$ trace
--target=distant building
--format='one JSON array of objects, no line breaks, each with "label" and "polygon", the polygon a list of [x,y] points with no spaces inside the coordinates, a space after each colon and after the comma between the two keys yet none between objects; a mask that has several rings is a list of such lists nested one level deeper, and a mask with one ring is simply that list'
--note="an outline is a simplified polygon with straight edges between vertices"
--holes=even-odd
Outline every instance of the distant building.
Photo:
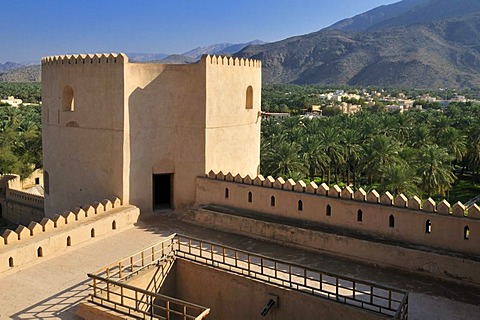
[{"label": "distant building", "polygon": [[349,103],[343,102],[340,104],[340,108],[343,114],[354,114],[360,111],[362,106]]},{"label": "distant building", "polygon": [[6,99],[1,99],[0,102],[4,104],[9,104],[10,106],[17,107],[23,103],[24,102],[20,99],[16,99],[15,97],[11,96],[10,96]]}]

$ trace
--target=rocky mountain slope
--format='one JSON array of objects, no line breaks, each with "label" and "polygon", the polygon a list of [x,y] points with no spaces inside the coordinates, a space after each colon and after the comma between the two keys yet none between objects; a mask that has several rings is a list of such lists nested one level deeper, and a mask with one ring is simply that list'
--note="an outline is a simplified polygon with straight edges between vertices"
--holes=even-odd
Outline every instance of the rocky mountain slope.
[{"label": "rocky mountain slope", "polygon": [[394,18],[407,12],[422,4],[431,1],[429,0],[405,0],[389,5],[383,5],[351,18],[344,19],[325,29],[331,29],[343,31],[361,31],[366,30],[377,24],[389,19]]},{"label": "rocky mountain slope", "polygon": [[199,47],[184,53],[181,55],[197,59],[198,60],[204,54],[233,54],[250,45],[258,45],[265,44],[265,42],[260,40],[256,40],[246,43],[237,44],[227,43],[217,44],[209,46],[203,47]]},{"label": "rocky mountain slope", "polygon": [[41,82],[41,65],[34,65],[32,66],[23,66],[11,69],[4,72],[0,71],[0,82]]},{"label": "rocky mountain slope", "polygon": [[[313,33],[259,46],[250,46],[239,52],[237,56],[263,60],[263,78],[266,83],[326,84],[373,85],[425,88],[452,87],[480,87],[480,0],[404,0],[404,13],[401,9],[396,16],[386,15],[381,19],[369,19],[376,23],[365,24],[365,17],[376,17],[379,9],[365,14],[363,19],[354,18],[350,24],[336,24],[329,28]],[[349,30],[358,30],[345,32],[337,29]]]}]

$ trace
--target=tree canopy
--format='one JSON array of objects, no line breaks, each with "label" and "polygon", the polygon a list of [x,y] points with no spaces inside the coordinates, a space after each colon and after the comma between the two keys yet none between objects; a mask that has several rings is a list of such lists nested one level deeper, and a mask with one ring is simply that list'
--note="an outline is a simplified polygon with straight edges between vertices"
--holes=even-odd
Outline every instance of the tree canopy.
[{"label": "tree canopy", "polygon": [[9,173],[17,173],[23,178],[28,177],[34,170],[42,167],[42,149],[41,126],[41,106],[37,105],[32,105],[26,106],[22,105],[17,108],[9,106],[0,106],[0,174]]},{"label": "tree canopy", "polygon": [[262,174],[266,175],[301,178],[329,184],[350,185],[367,189],[375,188],[380,191],[403,193],[408,196],[414,195],[438,197],[446,195],[460,173],[471,172],[480,183],[480,126],[478,122],[480,115],[480,105],[463,105],[460,111],[455,103],[443,112],[433,109],[400,113],[375,112],[367,109],[353,115],[340,115],[310,119],[297,116],[281,120],[270,118],[264,119],[262,123],[262,141],[261,164]]}]

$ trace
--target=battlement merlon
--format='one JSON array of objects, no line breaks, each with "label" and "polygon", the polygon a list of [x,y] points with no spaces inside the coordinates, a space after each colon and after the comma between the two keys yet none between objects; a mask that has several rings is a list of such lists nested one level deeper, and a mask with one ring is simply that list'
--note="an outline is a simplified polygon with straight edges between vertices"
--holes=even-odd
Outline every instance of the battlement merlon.
[{"label": "battlement merlon", "polygon": [[[129,61],[128,56],[123,53],[97,53],[95,54],[84,54],[62,55],[43,57],[41,61],[43,66],[64,65],[73,65],[106,64],[128,63]],[[261,60],[247,59],[235,57],[219,55],[210,55],[206,54],[200,59],[200,63],[216,65],[261,68]]]},{"label": "battlement merlon", "polygon": [[202,56],[200,61],[203,63],[213,64],[214,65],[233,66],[248,67],[257,68],[261,68],[261,61],[253,59],[247,59],[235,57],[218,55],[210,55],[206,54]]},{"label": "battlement merlon", "polygon": [[113,64],[128,63],[128,56],[123,53],[104,53],[102,54],[83,54],[63,55],[43,57],[41,61],[42,61],[42,66],[71,65],[85,65],[96,64],[94,65],[103,64]]}]

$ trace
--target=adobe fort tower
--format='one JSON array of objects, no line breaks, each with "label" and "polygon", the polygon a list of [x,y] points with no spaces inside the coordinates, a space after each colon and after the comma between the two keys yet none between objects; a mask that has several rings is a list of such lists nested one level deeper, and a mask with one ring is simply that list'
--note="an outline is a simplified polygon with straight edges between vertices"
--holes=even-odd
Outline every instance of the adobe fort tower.
[{"label": "adobe fort tower", "polygon": [[260,154],[260,123],[261,65],[259,61],[215,56],[204,56],[198,63],[181,65],[129,63],[125,54],[97,54],[47,57],[42,60],[43,137],[45,182],[45,213],[47,217],[102,198],[119,197],[123,202],[137,205],[144,213],[161,208],[184,209],[195,202],[195,178],[211,170],[231,172],[254,176],[258,173]]}]

